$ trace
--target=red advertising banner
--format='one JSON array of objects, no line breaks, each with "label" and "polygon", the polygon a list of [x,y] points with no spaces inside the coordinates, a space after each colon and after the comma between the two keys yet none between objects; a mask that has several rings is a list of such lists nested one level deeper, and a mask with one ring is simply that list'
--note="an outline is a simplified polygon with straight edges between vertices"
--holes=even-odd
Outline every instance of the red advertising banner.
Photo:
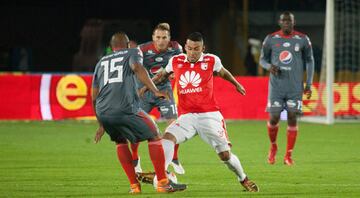
[{"label": "red advertising banner", "polygon": [[[48,74],[30,75],[0,74],[0,119],[7,120],[50,120],[73,119],[94,119],[94,113],[92,108],[91,95],[91,87],[92,75],[56,75]],[[218,102],[224,117],[227,119],[267,119],[268,115],[265,111],[267,101],[268,81],[268,77],[237,77],[237,80],[246,88],[246,95],[244,96],[237,92],[232,84],[220,78],[214,78],[214,88],[215,96]],[[334,110],[336,115],[360,115],[360,83],[334,83],[335,100]],[[305,115],[311,115],[314,111],[319,112],[324,111],[325,100],[319,100],[324,93],[319,93],[319,89],[317,84],[312,86],[313,96],[310,100],[304,100],[303,111]],[[155,111],[151,112],[155,118],[159,118],[159,113]]]}]

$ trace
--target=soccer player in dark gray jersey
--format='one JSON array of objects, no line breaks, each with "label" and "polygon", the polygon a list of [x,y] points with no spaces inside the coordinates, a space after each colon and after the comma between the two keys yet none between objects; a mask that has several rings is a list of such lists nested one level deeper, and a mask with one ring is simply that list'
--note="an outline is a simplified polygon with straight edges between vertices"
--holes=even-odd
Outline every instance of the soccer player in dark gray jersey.
[{"label": "soccer player in dark gray jersey", "polygon": [[167,98],[167,94],[159,91],[149,77],[145,69],[142,65],[142,53],[137,49],[128,49],[129,39],[125,33],[117,33],[112,37],[111,46],[114,53],[108,55],[103,57],[96,66],[95,71],[93,76],[92,97],[93,104],[99,124],[95,137],[95,143],[99,142],[105,131],[117,145],[117,155],[122,166],[130,182],[130,193],[134,194],[141,193],[141,187],[136,175],[132,162],[132,156],[128,146],[128,141],[134,143],[145,140],[148,140],[149,153],[158,179],[157,192],[172,192],[186,189],[186,185],[176,184],[166,178],[164,152],[158,128],[149,116],[145,112],[140,109],[135,80],[135,76],[147,87],[153,92],[156,97]]},{"label": "soccer player in dark gray jersey", "polygon": [[[144,66],[147,70],[151,78],[152,77],[165,68],[170,58],[175,55],[182,53],[182,47],[178,42],[170,40],[170,25],[166,23],[159,23],[154,29],[152,37],[152,41],[139,45],[139,49],[143,52],[144,58]],[[169,124],[173,122],[177,117],[177,111],[172,89],[169,79],[165,79],[167,80],[156,86],[160,90],[169,93],[170,100],[162,100],[155,97],[153,93],[147,91],[141,99],[140,97],[140,105],[143,110],[148,113],[154,108],[158,109],[161,115],[161,117],[166,119]],[[178,149],[179,145],[177,143],[174,154],[171,164],[173,167],[175,172],[179,174],[184,174],[185,171],[180,162],[178,158]],[[139,144],[132,144],[131,148],[133,152],[133,158],[136,172],[142,172],[140,161],[138,154],[138,150]],[[144,86],[139,82],[139,88]]]},{"label": "soccer player in dark gray jersey", "polygon": [[141,64],[142,60],[141,52],[137,49],[131,48],[133,49],[124,49],[103,57],[96,66],[93,81],[93,86],[99,88],[99,94],[96,100],[96,111],[98,116],[107,116],[123,114],[134,114],[140,112],[139,98],[136,91],[137,86],[134,77],[134,72],[130,65],[136,64]]},{"label": "soccer player in dark gray jersey", "polygon": [[[297,126],[297,117],[301,112],[303,91],[309,100],[311,96],[311,87],[314,69],[314,59],[310,39],[306,35],[294,30],[295,21],[293,13],[285,12],[280,15],[279,23],[281,30],[268,35],[264,40],[261,52],[260,63],[264,68],[270,71],[269,91],[268,98],[267,110],[270,114],[270,119],[267,125],[271,145],[268,157],[268,164],[274,164],[277,151],[277,146],[276,141],[281,111],[286,109],[288,117],[287,140],[287,144],[286,153],[284,159],[284,163],[290,166],[294,163],[291,157],[295,143],[298,129]],[[305,88],[303,83],[304,65],[306,66],[307,78]]]}]

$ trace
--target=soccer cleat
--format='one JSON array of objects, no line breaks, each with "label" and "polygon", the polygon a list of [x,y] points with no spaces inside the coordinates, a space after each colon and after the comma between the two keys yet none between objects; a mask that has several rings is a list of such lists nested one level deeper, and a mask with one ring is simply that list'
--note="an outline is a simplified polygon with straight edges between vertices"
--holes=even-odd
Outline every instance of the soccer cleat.
[{"label": "soccer cleat", "polygon": [[155,173],[156,172],[138,172],[136,173],[137,179],[138,181],[144,183],[149,184],[153,184],[154,177],[156,176]]},{"label": "soccer cleat", "polygon": [[247,176],[243,181],[240,182],[243,187],[244,187],[246,191],[251,192],[259,192],[259,187],[253,182],[249,180],[248,180]]},{"label": "soccer cleat", "polygon": [[129,194],[137,194],[141,193],[141,185],[138,183],[134,183],[136,184],[130,184],[130,187]]},{"label": "soccer cleat", "polygon": [[157,192],[164,193],[168,193],[172,192],[181,191],[185,190],[187,187],[187,185],[183,184],[177,184],[168,179],[164,179],[160,181],[158,181],[157,188]]},{"label": "soccer cleat", "polygon": [[140,163],[140,158],[137,159],[139,160],[133,160],[133,162],[134,168],[136,173],[141,173],[142,171],[142,169]]},{"label": "soccer cleat", "polygon": [[273,144],[270,149],[268,155],[268,163],[271,164],[275,164],[275,160],[276,162],[275,158],[277,151],[277,145],[275,144]]},{"label": "soccer cleat", "polygon": [[294,165],[294,161],[292,160],[291,156],[285,156],[284,160],[284,164],[290,166]]},{"label": "soccer cleat", "polygon": [[171,163],[171,164],[173,167],[175,173],[180,174],[185,174],[185,171],[181,164],[179,160],[175,160],[173,159]]}]

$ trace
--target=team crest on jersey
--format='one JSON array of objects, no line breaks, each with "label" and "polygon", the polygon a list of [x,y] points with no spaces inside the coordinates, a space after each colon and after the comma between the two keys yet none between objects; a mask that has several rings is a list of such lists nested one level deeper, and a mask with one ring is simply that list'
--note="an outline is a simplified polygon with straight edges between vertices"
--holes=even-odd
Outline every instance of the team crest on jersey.
[{"label": "team crest on jersey", "polygon": [[281,63],[285,64],[289,64],[292,60],[293,56],[291,52],[284,50],[286,51],[282,51],[279,56],[279,59]]},{"label": "team crest on jersey", "polygon": [[156,62],[160,62],[163,61],[163,58],[161,57],[156,57],[155,60]]},{"label": "team crest on jersey", "polygon": [[148,50],[147,53],[148,54],[155,54],[152,50]]},{"label": "team crest on jersey", "polygon": [[297,51],[301,50],[300,49],[300,45],[297,43],[296,42],[294,50]]},{"label": "team crest on jersey", "polygon": [[272,38],[281,38],[279,34],[275,34]]},{"label": "team crest on jersey", "polygon": [[208,63],[201,63],[201,69],[203,70],[207,70],[208,66]]},{"label": "team crest on jersey", "polygon": [[283,42],[283,47],[290,47],[291,44],[289,42],[285,42],[284,44]]},{"label": "team crest on jersey", "polygon": [[201,81],[201,78],[199,73],[197,73],[194,71],[188,72],[190,71],[186,71],[185,73],[180,76],[180,78],[179,83],[182,88],[184,88],[189,84],[190,84],[195,87],[198,87]]},{"label": "team crest on jersey", "polygon": [[298,39],[301,40],[301,37],[298,35],[294,35],[293,37],[294,39]]}]

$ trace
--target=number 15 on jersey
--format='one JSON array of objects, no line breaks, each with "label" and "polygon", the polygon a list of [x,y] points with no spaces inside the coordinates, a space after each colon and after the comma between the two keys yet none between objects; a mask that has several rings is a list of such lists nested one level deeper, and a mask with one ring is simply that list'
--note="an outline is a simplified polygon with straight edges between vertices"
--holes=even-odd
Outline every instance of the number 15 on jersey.
[{"label": "number 15 on jersey", "polygon": [[[118,57],[120,58],[109,59],[111,60],[105,60],[101,62],[101,66],[105,67],[104,68],[104,86],[108,83],[123,82],[123,65],[120,65],[120,64],[123,59],[123,57]],[[109,61],[110,63],[110,70],[109,67]]]}]

